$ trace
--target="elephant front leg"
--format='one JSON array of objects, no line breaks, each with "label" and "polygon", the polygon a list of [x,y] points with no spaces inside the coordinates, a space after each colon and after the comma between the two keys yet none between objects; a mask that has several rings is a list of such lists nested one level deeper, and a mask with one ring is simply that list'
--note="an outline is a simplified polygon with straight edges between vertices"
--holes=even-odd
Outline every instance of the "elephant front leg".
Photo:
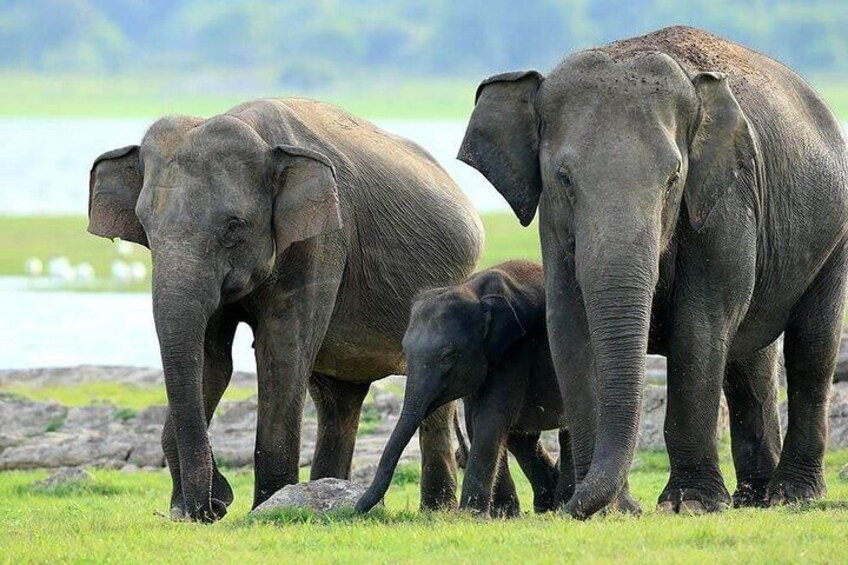
[{"label": "elephant front leg", "polygon": [[419,441],[422,463],[421,492],[421,501],[420,505],[422,510],[452,510],[456,508],[457,470],[452,431],[456,408],[456,402],[449,402],[435,411],[423,421],[419,429]]},{"label": "elephant front leg", "polygon": [[726,371],[724,388],[729,410],[732,451],[737,480],[737,486],[733,496],[733,504],[737,507],[752,506],[759,507],[767,505],[766,490],[779,460],[781,443],[777,396],[778,386],[776,371],[777,367],[777,344],[775,343],[743,359],[729,362]]},{"label": "elephant front leg", "polygon": [[671,468],[669,480],[658,501],[658,511],[697,514],[727,509],[731,502],[719,465],[717,439],[718,417],[726,359],[726,339],[717,331],[707,331],[716,325],[700,323],[692,319],[684,318],[686,322],[675,325],[669,349],[668,366],[668,394],[665,424],[665,437]]},{"label": "elephant front leg", "polygon": [[262,332],[255,341],[259,386],[256,440],[254,456],[255,476],[253,508],[265,501],[285,485],[298,483],[299,473],[302,416],[308,380],[312,364],[286,356],[285,352],[298,350],[284,346],[279,337]]},{"label": "elephant front leg", "polygon": [[[210,319],[205,338],[203,380],[203,394],[207,427],[231,379],[233,367],[232,360],[232,343],[239,320],[232,309],[225,308]],[[171,517],[176,520],[185,519],[187,515],[182,494],[179,460],[173,418],[169,409],[164,426],[161,439],[161,444],[172,479],[172,490],[170,506]],[[226,479],[220,472],[213,456],[212,499],[219,501],[228,507],[234,500],[232,489]]]}]

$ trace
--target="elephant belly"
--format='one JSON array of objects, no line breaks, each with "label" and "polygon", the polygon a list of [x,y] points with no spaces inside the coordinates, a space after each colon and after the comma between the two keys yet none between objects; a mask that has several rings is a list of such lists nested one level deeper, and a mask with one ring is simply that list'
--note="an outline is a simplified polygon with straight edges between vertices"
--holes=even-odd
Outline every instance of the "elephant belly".
[{"label": "elephant belly", "polygon": [[406,371],[399,335],[394,339],[371,335],[365,329],[355,336],[347,333],[333,332],[331,328],[318,353],[314,366],[316,372],[347,382],[358,383],[369,383],[392,374],[402,374]]}]

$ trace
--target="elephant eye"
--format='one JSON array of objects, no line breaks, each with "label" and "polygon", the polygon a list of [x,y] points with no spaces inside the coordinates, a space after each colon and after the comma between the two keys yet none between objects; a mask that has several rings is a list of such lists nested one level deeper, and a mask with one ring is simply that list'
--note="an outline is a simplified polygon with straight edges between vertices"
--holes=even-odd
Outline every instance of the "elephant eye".
[{"label": "elephant eye", "polygon": [[219,240],[224,247],[233,247],[240,242],[242,229],[247,223],[245,220],[236,217],[230,217],[227,221],[226,227],[223,233],[220,235]]},{"label": "elephant eye", "polygon": [[565,188],[572,188],[572,180],[568,168],[563,165],[559,167],[557,173],[561,183],[562,183]]},{"label": "elephant eye", "polygon": [[446,348],[441,352],[440,357],[441,362],[450,362],[454,360],[458,356],[459,352],[455,347],[451,346]]},{"label": "elephant eye", "polygon": [[673,189],[677,185],[681,178],[681,163],[678,162],[676,170],[669,176],[666,185],[666,189],[669,190]]}]

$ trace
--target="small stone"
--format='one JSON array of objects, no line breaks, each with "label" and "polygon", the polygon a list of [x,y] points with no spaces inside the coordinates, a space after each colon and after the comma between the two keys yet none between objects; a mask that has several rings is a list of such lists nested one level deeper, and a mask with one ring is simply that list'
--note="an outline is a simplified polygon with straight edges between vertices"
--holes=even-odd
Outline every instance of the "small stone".
[{"label": "small stone", "polygon": [[846,466],[843,466],[839,473],[839,478],[844,481],[848,481],[848,464],[844,465]]},{"label": "small stone", "polygon": [[125,465],[119,470],[123,473],[131,473],[139,471],[139,467],[132,463],[130,463]]},{"label": "small stone", "polygon": [[367,490],[367,486],[354,483],[346,480],[333,478],[326,478],[308,482],[285,486],[256,508],[250,513],[258,513],[285,508],[305,508],[321,513],[332,511],[344,507],[353,506]]},{"label": "small stone", "polygon": [[77,468],[65,468],[51,475],[46,479],[33,482],[32,486],[39,489],[48,490],[53,490],[62,487],[82,485],[94,482],[95,479],[93,475],[87,471]]}]

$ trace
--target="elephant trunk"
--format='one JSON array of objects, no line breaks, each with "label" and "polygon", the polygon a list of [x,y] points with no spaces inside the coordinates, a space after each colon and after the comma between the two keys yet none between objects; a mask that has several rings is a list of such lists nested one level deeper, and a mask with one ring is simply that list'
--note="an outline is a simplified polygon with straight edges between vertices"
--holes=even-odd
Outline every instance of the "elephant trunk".
[{"label": "elephant trunk", "polygon": [[399,420],[381,456],[375,476],[367,491],[356,504],[356,511],[362,513],[367,512],[382,500],[390,485],[396,467],[404,450],[425,418],[448,400],[441,402],[437,391],[430,387],[425,391],[415,384],[417,379],[413,377],[408,377],[403,407]]},{"label": "elephant trunk", "polygon": [[[188,516],[199,521],[212,521],[223,516],[225,505],[211,500],[213,465],[211,448],[208,437],[202,389],[202,379],[204,359],[204,338],[207,324],[220,299],[220,288],[208,283],[201,283],[203,276],[189,277],[182,267],[191,262],[178,260],[172,257],[165,262],[154,256],[153,293],[153,312],[160,348],[170,413],[173,419],[180,469],[182,494]],[[192,279],[195,283],[185,283]]]},{"label": "elephant trunk", "polygon": [[613,242],[596,242],[596,249],[605,250],[591,257],[592,253],[576,254],[578,280],[582,290],[597,374],[597,429],[591,465],[566,508],[569,513],[580,518],[588,517],[611,503],[625,484],[635,451],[642,403],[647,345],[653,295],[659,264],[657,237],[644,233]]}]

